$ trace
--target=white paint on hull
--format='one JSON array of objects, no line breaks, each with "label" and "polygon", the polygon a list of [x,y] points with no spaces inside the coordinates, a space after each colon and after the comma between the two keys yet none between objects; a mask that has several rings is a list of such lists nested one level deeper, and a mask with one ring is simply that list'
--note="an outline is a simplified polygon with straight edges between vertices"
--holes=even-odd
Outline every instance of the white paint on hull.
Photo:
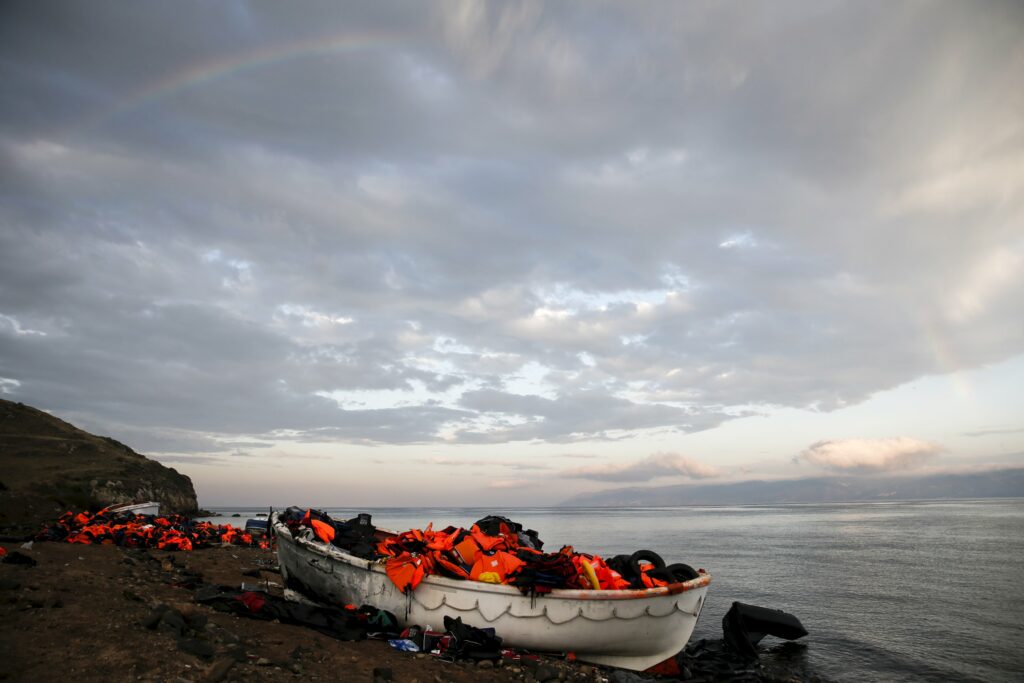
[{"label": "white paint on hull", "polygon": [[367,604],[395,613],[403,627],[414,624],[443,630],[443,616],[462,617],[464,623],[478,627],[493,627],[506,645],[534,651],[574,652],[578,660],[641,671],[679,652],[689,639],[702,608],[710,578],[707,574],[687,582],[659,589],[614,591],[556,590],[544,596],[525,596],[513,587],[430,575],[410,594],[401,594],[386,575],[383,563],[372,563],[316,541],[292,537],[285,525],[276,523],[276,516],[272,519],[277,540],[279,561],[284,578],[293,577],[318,596],[334,604]]}]

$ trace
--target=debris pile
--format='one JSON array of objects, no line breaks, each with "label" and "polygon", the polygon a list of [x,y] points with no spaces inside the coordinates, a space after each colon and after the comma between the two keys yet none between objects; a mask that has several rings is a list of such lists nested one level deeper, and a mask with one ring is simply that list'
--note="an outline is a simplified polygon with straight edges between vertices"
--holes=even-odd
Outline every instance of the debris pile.
[{"label": "debris pile", "polygon": [[56,523],[35,534],[34,541],[52,541],[83,544],[110,544],[132,548],[154,548],[164,550],[190,550],[224,544],[269,548],[269,541],[252,535],[230,525],[215,525],[208,522],[196,521],[181,515],[153,516],[118,512],[106,508],[95,513],[83,512],[65,512]]},{"label": "debris pile", "polygon": [[280,515],[293,535],[332,545],[363,559],[386,562],[388,576],[402,592],[413,591],[427,574],[515,586],[525,593],[542,594],[557,589],[613,590],[657,588],[698,578],[700,573],[684,563],[668,565],[653,551],[641,550],[629,555],[618,555],[606,560],[598,555],[579,552],[568,545],[553,553],[545,553],[537,533],[505,517],[489,516],[476,521],[469,529],[451,526],[436,531],[430,524],[424,529],[412,529],[394,535],[378,533],[367,513],[348,520],[334,520],[322,511],[290,507]]}]

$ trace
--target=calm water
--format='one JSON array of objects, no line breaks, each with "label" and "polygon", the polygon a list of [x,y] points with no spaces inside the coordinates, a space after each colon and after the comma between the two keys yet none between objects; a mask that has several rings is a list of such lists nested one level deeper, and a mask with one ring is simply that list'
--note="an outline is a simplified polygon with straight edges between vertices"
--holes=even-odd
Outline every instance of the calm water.
[{"label": "calm water", "polygon": [[[789,656],[795,665],[836,681],[951,680],[1024,681],[1024,499],[1007,500],[683,508],[598,509],[543,508],[503,510],[437,508],[356,510],[348,507],[327,509],[333,516],[348,517],[360,511],[371,511],[376,525],[401,530],[433,521],[437,529],[448,524],[467,526],[487,513],[503,514],[539,532],[548,551],[570,543],[578,550],[609,556],[643,548],[655,550],[669,562],[680,561],[707,569],[714,578],[694,637],[721,637],[721,618],[734,600],[785,610],[797,615],[811,634],[801,641],[805,647],[781,649],[775,657]],[[258,510],[219,510],[223,514],[239,511],[250,517]],[[779,642],[769,636],[761,646]]]}]

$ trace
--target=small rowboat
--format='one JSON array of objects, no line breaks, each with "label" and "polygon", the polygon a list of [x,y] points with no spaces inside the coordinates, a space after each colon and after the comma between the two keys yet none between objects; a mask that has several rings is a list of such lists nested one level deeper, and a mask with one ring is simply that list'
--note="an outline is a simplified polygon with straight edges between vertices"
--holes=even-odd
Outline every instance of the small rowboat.
[{"label": "small rowboat", "polygon": [[[367,604],[394,613],[403,627],[413,625],[441,627],[444,616],[461,617],[464,623],[480,628],[493,627],[505,645],[540,652],[572,652],[578,660],[641,671],[676,654],[686,645],[702,609],[711,576],[705,573],[689,581],[643,590],[579,590],[557,589],[540,596],[524,595],[514,587],[429,575],[408,595],[399,591],[387,576],[383,562],[371,562],[349,554],[337,547],[293,535],[275,512],[270,516],[282,575],[286,581],[294,581],[319,598],[331,604]],[[391,534],[378,528],[377,534]]]},{"label": "small rowboat", "polygon": [[156,501],[149,501],[140,503],[128,504],[112,507],[107,510],[108,513],[119,513],[139,515],[159,515],[160,502]]}]

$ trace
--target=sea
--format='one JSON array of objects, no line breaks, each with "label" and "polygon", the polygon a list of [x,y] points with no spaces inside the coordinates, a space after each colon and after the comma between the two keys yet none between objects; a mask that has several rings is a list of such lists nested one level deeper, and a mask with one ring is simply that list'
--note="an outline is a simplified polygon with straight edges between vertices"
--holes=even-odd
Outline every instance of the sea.
[{"label": "sea", "polygon": [[[762,643],[763,655],[799,679],[814,676],[833,681],[1024,681],[1024,499],[967,500],[716,507],[584,508],[322,508],[337,519],[369,511],[375,525],[400,531],[434,522],[434,527],[467,526],[489,514],[500,514],[538,531],[547,551],[566,545],[607,557],[643,549],[653,550],[669,562],[684,562],[713,576],[705,606],[691,640],[722,637],[721,619],[734,601],[784,610],[798,617],[810,634],[793,645],[768,636]],[[236,524],[267,508],[213,508],[215,522]]]}]

